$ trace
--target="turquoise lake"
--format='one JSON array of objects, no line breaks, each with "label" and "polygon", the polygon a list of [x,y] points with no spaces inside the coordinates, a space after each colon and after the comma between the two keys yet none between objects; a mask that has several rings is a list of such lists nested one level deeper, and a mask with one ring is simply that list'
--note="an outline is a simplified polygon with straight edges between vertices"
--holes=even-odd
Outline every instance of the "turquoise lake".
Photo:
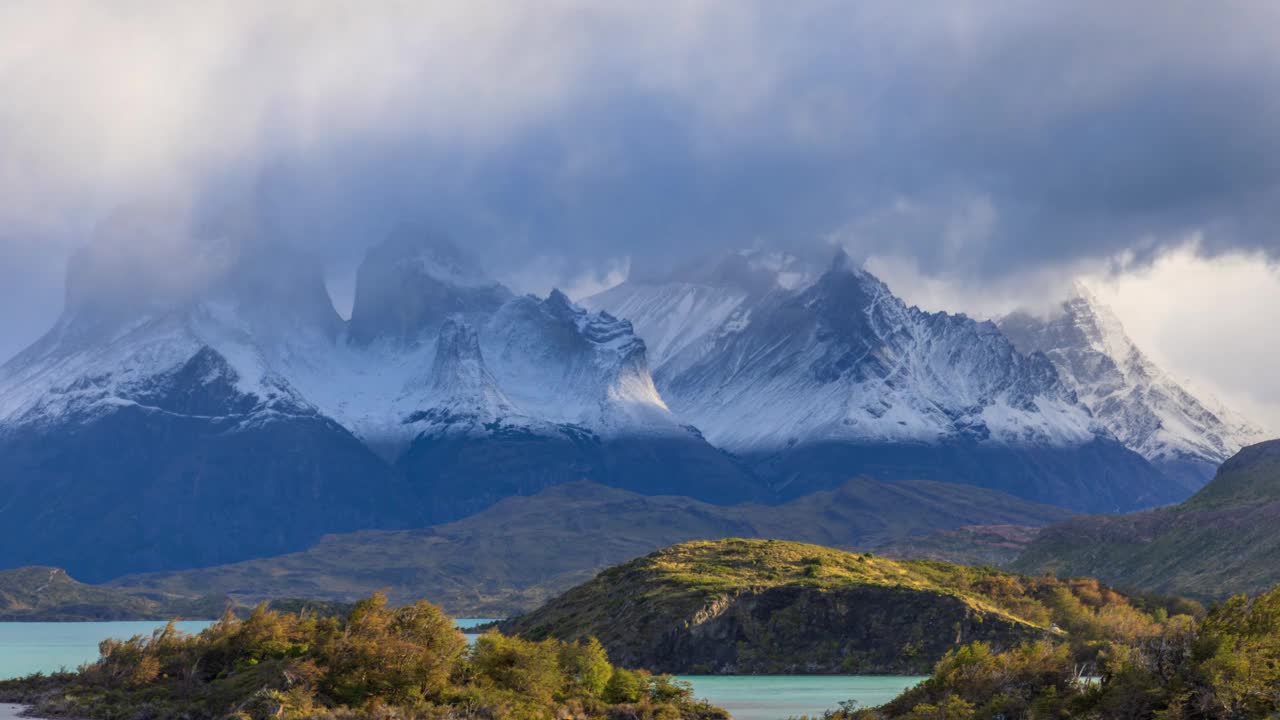
[{"label": "turquoise lake", "polygon": [[[843,701],[853,699],[866,706],[881,704],[922,679],[914,677],[841,676],[694,676],[682,678],[692,683],[697,696],[729,710],[736,720],[777,720],[801,714],[818,715]],[[112,622],[108,623],[0,623],[0,678],[18,677],[36,672],[52,672],[62,669],[72,669],[97,658],[99,642],[107,638],[126,638],[138,634],[146,635],[165,624],[153,622]],[[197,632],[207,626],[208,621],[178,622],[179,628],[187,632]],[[487,619],[457,619],[458,626],[464,629],[491,621]],[[7,708],[0,708],[0,720],[6,720]]]}]

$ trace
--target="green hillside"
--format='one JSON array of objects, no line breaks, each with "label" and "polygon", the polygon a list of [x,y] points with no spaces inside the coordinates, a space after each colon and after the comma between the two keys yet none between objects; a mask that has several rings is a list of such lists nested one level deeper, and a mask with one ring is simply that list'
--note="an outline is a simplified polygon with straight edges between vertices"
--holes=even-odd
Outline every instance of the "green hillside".
[{"label": "green hillside", "polygon": [[1138,624],[1148,622],[1124,598],[1088,579],[1069,582],[925,560],[902,561],[801,543],[770,540],[731,539],[680,544],[609,569],[531,613],[501,624],[501,631],[535,639],[551,636],[569,641],[596,636],[619,662],[662,672],[693,673],[909,673],[926,671],[947,651],[965,642],[986,641],[997,647],[1010,647],[1026,640],[1080,632],[1091,637],[1108,632],[1094,622],[1103,609],[1115,620],[1123,617]]},{"label": "green hillside", "polygon": [[1280,474],[1280,441],[1271,441],[1246,448],[1223,464],[1214,480],[1181,505],[1128,515],[1080,517],[1043,529],[1012,567],[1027,572],[1052,572],[1062,575],[1091,575],[1120,587],[1186,595],[1203,599],[1220,599],[1233,594],[1262,592],[1280,582]]}]

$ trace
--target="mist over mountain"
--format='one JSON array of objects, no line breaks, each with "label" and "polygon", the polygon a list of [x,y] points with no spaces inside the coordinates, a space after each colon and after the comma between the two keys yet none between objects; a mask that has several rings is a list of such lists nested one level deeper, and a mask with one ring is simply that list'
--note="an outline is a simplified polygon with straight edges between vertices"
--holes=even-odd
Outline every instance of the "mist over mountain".
[{"label": "mist over mountain", "polygon": [[[120,260],[106,247],[84,251],[69,269],[68,308],[44,338],[0,368],[0,454],[7,485],[5,563],[55,562],[92,581],[130,570],[204,565],[301,549],[324,533],[375,527],[405,527],[467,515],[509,495],[533,493],[549,484],[587,478],[640,490],[675,492],[719,502],[766,498],[767,490],[753,475],[673,417],[649,380],[643,345],[624,321],[580,310],[558,292],[546,299],[516,297],[499,285],[462,272],[458,249],[429,237],[395,238],[371,253],[363,277],[382,293],[388,276],[402,279],[394,298],[365,290],[349,324],[335,313],[316,266],[278,246],[250,245],[200,287],[171,287],[142,272],[121,299],[116,288],[93,283],[102,264]],[[102,540],[84,547],[88,534]]]}]

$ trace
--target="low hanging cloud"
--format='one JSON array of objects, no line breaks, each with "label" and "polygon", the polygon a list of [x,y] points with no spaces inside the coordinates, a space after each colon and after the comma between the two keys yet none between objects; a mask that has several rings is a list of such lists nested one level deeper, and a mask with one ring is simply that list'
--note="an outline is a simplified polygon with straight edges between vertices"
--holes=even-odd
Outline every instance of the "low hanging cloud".
[{"label": "low hanging cloud", "polygon": [[[909,265],[922,279],[973,288],[1102,267],[1122,254],[1139,268],[1197,232],[1201,256],[1247,252],[1275,258],[1280,194],[1280,44],[1273,42],[1280,6],[1269,2],[1037,3],[965,0],[924,8],[900,3],[677,1],[667,3],[509,2],[48,3],[18,1],[0,10],[0,355],[7,355],[46,326],[61,302],[61,266],[70,250],[91,241],[115,212],[168,218],[163,245],[205,237],[228,216],[250,218],[253,234],[308,248],[340,275],[393,226],[425,223],[473,249],[499,274],[536,288],[606,279],[624,261],[636,268],[673,265],[691,256],[743,245],[807,246],[838,242],[862,257]],[[131,239],[145,255],[155,232]]]}]

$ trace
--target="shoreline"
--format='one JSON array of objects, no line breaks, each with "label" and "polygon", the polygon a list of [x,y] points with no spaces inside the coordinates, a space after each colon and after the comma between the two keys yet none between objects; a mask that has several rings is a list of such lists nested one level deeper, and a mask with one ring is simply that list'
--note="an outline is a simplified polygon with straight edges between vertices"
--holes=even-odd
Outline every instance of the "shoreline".
[{"label": "shoreline", "polygon": [[35,718],[22,714],[28,710],[30,706],[16,703],[0,703],[0,720],[44,720],[39,718]]}]

